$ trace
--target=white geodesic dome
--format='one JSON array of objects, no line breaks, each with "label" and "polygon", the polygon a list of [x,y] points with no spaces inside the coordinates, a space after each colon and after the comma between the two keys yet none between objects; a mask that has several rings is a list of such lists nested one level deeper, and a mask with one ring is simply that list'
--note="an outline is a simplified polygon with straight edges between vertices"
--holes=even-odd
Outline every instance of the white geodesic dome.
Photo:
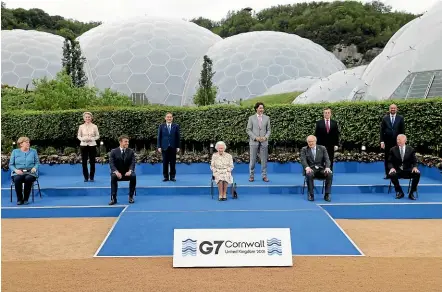
[{"label": "white geodesic dome", "polygon": [[12,30],[1,30],[1,83],[25,89],[28,84],[29,88],[33,88],[32,79],[37,79],[45,77],[52,80],[62,68],[63,46],[64,39],[59,36],[44,32],[32,30],[25,30],[16,29]]},{"label": "white geodesic dome", "polygon": [[78,38],[83,52],[87,60],[86,65],[86,72],[90,84],[100,89],[110,88],[126,95],[144,95],[151,103],[171,105],[183,105],[183,93],[189,74],[197,59],[204,55],[210,46],[221,40],[219,36],[206,29],[199,26],[194,23],[181,20],[155,17],[137,17],[103,24],[87,32]]},{"label": "white geodesic dome", "polygon": [[421,98],[442,95],[442,16],[442,1],[439,1],[422,16],[411,21],[401,28],[390,40],[384,49],[370,64],[362,76],[362,78],[368,85],[364,98],[367,100],[379,100],[393,98]]},{"label": "white geodesic dome", "polygon": [[321,78],[318,77],[306,76],[304,77],[298,77],[300,78],[286,80],[273,86],[264,93],[262,94],[263,96],[268,95],[278,94],[292,92],[304,92],[313,84]]},{"label": "white geodesic dome", "polygon": [[353,89],[363,87],[366,83],[360,78],[367,66],[364,65],[336,72],[325,78],[322,78],[316,82],[306,91],[298,96],[293,102],[293,104],[303,104],[327,102],[332,102],[353,100],[354,96],[356,93]]},{"label": "white geodesic dome", "polygon": [[[256,31],[236,35],[225,39],[215,44],[208,50],[207,55],[213,62],[213,70],[215,74],[213,78],[214,85],[218,87],[217,100],[222,101],[238,101],[261,95],[273,86],[286,80],[307,76],[318,77],[326,77],[335,72],[345,69],[345,65],[336,58],[333,54],[314,42],[296,35],[281,32],[267,31]],[[187,103],[191,103],[191,99],[196,92],[204,57],[200,57],[199,66],[195,66],[190,75],[189,81],[186,85],[185,95],[187,99]]]}]

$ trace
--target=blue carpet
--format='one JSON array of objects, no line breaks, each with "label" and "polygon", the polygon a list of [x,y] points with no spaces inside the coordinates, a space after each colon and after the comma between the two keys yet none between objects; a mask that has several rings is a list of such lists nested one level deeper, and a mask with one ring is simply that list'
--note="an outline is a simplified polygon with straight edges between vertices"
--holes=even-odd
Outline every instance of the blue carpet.
[{"label": "blue carpet", "polygon": [[386,204],[382,205],[378,204],[364,205],[325,205],[321,206],[335,219],[442,219],[442,203],[431,203],[427,204]]},{"label": "blue carpet", "polygon": [[173,232],[175,228],[189,228],[196,229],[207,228],[211,229],[222,228],[290,228],[292,241],[292,251],[294,255],[360,255],[360,253],[330,218],[319,208],[313,205],[310,210],[288,211],[267,211],[253,212],[249,211],[197,212],[193,211],[181,212],[124,211],[118,222],[99,252],[97,256],[173,256]]},{"label": "blue carpet", "polygon": [[48,207],[34,208],[6,208],[2,209],[2,218],[6,219],[23,218],[68,218],[91,217],[118,217],[124,207],[118,206],[120,207],[77,207],[52,208]]}]

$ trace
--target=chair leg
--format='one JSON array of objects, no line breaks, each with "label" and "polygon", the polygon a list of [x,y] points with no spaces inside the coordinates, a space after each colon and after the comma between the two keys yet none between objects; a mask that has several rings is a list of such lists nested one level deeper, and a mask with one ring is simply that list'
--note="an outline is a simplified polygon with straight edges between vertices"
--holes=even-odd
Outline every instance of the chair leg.
[{"label": "chair leg", "polygon": [[39,197],[42,198],[42,196],[40,186],[38,180],[36,180],[37,185],[39,194]]},{"label": "chair leg", "polygon": [[211,184],[210,191],[212,199],[213,199],[214,194],[213,185],[213,180],[211,180]]},{"label": "chair leg", "polygon": [[412,180],[410,178],[409,181],[407,192],[409,194],[410,193],[410,189]]},{"label": "chair leg", "polygon": [[31,190],[32,194],[32,201],[34,204],[34,182],[32,186],[32,192]]},{"label": "chair leg", "polygon": [[325,180],[323,180],[322,189],[322,193],[324,196],[325,186]]},{"label": "chair leg", "polygon": [[12,193],[13,189],[12,191],[13,186],[11,183],[10,190],[10,201],[12,204],[12,196],[13,198]]},{"label": "chair leg", "polygon": [[302,195],[304,195],[304,193],[306,182],[306,177],[304,177],[304,180],[302,190]]},{"label": "chair leg", "polygon": [[391,189],[391,183],[392,185],[391,179],[389,184],[388,191],[388,195],[390,193]]}]

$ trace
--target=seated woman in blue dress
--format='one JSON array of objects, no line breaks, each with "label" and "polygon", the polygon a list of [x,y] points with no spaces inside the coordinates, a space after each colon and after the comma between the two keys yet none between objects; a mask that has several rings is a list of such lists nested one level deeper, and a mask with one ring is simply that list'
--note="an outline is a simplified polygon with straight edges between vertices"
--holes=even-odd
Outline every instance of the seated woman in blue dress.
[{"label": "seated woman in blue dress", "polygon": [[[38,174],[37,172],[39,165],[39,160],[38,155],[35,149],[30,149],[30,139],[27,137],[20,137],[17,142],[19,148],[13,150],[10,158],[9,167],[10,168],[13,181],[14,181],[17,198],[17,205],[28,204],[28,200],[31,192],[33,183],[36,179]],[[23,188],[22,184],[24,184],[24,196],[23,193]]]}]

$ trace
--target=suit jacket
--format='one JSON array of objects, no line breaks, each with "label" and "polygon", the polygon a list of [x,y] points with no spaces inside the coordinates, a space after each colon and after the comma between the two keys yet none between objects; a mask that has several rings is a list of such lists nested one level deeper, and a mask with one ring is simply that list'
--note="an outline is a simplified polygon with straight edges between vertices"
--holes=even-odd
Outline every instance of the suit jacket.
[{"label": "suit jacket", "polygon": [[326,125],[324,119],[323,119],[316,122],[315,133],[315,135],[317,139],[317,144],[322,145],[328,147],[334,146],[338,146],[339,145],[340,133],[337,121],[330,119],[329,123],[330,127],[330,130],[328,134],[327,132]]},{"label": "suit jacket", "polygon": [[271,132],[270,120],[269,116],[263,114],[262,117],[262,124],[260,129],[257,114],[255,114],[249,117],[246,131],[249,137],[249,145],[259,145],[260,142],[255,140],[258,137],[265,137],[268,139],[262,143],[263,147],[268,145],[268,140],[270,136]]},{"label": "suit jacket", "polygon": [[307,166],[308,167],[312,168],[313,170],[316,169],[316,165],[319,169],[330,168],[330,161],[327,150],[326,150],[325,146],[320,145],[316,145],[316,152],[315,159],[313,159],[312,151],[311,150],[309,146],[304,146],[301,150],[301,163],[304,170]]},{"label": "suit jacket", "polygon": [[390,114],[387,114],[382,120],[380,128],[380,141],[385,143],[387,144],[391,144],[395,145],[396,143],[397,136],[400,134],[405,134],[405,127],[404,118],[396,113],[394,124],[393,126],[391,123]]},{"label": "suit jacket", "polygon": [[135,154],[133,150],[129,148],[126,149],[125,158],[123,159],[120,147],[118,147],[113,149],[112,148],[109,159],[109,163],[111,171],[112,174],[116,171],[117,171],[124,175],[127,171],[132,170],[132,172],[135,172]]},{"label": "suit jacket", "polygon": [[172,149],[180,148],[180,128],[178,124],[172,123],[170,133],[169,132],[168,128],[166,123],[164,123],[159,126],[158,130],[157,141],[157,148],[162,148],[160,149],[165,150],[169,147],[174,148]]},{"label": "suit jacket", "polygon": [[406,145],[405,148],[404,160],[402,161],[399,148],[400,147],[396,146],[390,149],[390,152],[388,162],[388,169],[395,168],[397,172],[398,171],[402,165],[402,170],[407,171],[411,171],[413,168],[418,166],[418,163],[414,148],[410,146]]}]

